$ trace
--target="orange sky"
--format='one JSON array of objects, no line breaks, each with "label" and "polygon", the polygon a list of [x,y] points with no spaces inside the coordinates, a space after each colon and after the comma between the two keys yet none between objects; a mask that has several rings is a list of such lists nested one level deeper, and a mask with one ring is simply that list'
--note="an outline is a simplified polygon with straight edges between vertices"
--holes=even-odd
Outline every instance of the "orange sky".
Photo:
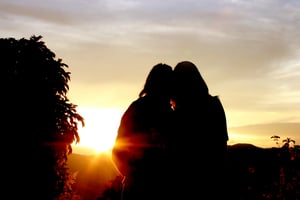
[{"label": "orange sky", "polygon": [[[69,96],[72,103],[77,104],[80,110],[108,109],[124,111],[137,96],[144,83],[146,76],[153,65],[163,62],[173,66],[183,60],[190,60],[197,65],[208,85],[212,95],[219,95],[225,109],[229,128],[236,131],[231,133],[230,143],[243,142],[266,145],[269,141],[269,137],[274,133],[283,137],[291,137],[300,143],[299,128],[295,128],[292,123],[299,124],[300,120],[300,36],[300,2],[291,0],[282,1],[226,0],[209,1],[183,0],[164,1],[134,0],[62,1],[58,0],[48,1],[29,0],[19,1],[1,0],[0,5],[0,13],[1,37],[28,38],[32,35],[41,35],[49,48],[68,65],[71,77]],[[276,124],[289,123],[291,128],[282,128]],[[241,126],[245,126],[250,129],[237,129]],[[93,112],[89,114],[83,113],[89,119]],[[101,130],[95,130],[92,138]],[[266,129],[265,124],[274,124]],[[262,138],[268,140],[265,144]]]}]

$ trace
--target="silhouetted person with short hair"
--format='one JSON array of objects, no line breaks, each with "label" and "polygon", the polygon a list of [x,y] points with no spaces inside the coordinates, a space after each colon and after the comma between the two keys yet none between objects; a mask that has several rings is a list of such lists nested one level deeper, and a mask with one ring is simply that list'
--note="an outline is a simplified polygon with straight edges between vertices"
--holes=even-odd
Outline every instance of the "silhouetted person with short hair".
[{"label": "silhouetted person with short hair", "polygon": [[175,113],[175,120],[174,124],[176,131],[173,136],[172,144],[174,164],[174,170],[176,174],[171,182],[175,192],[175,197],[179,199],[206,199],[215,200],[224,199],[226,190],[224,184],[225,168],[228,136],[225,112],[218,96],[213,96],[209,94],[209,90],[196,65],[188,61],[178,62],[174,69],[174,79],[175,85],[174,89]]},{"label": "silhouetted person with short hair", "polygon": [[125,185],[123,195],[123,200],[162,200],[166,199],[168,185],[166,185],[166,172],[168,172],[167,165],[167,154],[168,138],[172,131],[172,118],[173,110],[171,106],[171,98],[173,83],[173,68],[166,64],[159,63],[152,68],[147,78],[143,88],[139,95],[139,98],[133,102],[131,104],[122,116],[115,145],[112,152],[112,156],[113,160],[120,171],[125,177]]}]

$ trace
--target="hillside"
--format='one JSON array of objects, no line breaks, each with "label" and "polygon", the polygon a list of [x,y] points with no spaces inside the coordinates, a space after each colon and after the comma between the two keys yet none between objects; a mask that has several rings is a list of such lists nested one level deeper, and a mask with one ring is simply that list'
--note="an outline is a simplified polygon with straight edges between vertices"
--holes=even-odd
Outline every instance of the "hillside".
[{"label": "hillside", "polygon": [[100,196],[107,185],[111,180],[115,179],[116,176],[119,175],[112,162],[109,155],[104,153],[97,155],[89,156],[91,155],[71,154],[68,160],[69,167],[73,173],[77,173],[76,183],[73,185],[73,189],[79,194],[82,200],[96,200],[96,198]]},{"label": "hillside", "polygon": [[[232,127],[228,127],[229,135],[229,144],[242,143],[251,143],[263,148],[268,148],[276,146],[276,143],[270,137],[274,135],[280,136],[281,137],[278,142],[281,143],[283,139],[290,138],[291,138],[296,141],[296,144],[300,143],[300,136],[299,132],[300,128],[300,124],[299,122],[297,123],[280,123],[258,124],[253,124],[249,125]],[[236,139],[235,136],[239,136]]]},{"label": "hillside", "polygon": [[299,199],[299,195],[300,189],[299,185],[300,181],[300,154],[299,149],[277,148],[260,148],[250,144],[235,144],[237,145],[228,146],[228,183],[229,187],[228,190],[232,199],[245,199],[246,197],[251,200],[262,199],[275,199],[279,200],[288,199],[292,200]]},{"label": "hillside", "polygon": [[[264,199],[271,199],[263,196],[271,196],[275,199],[283,199],[283,197],[276,197],[273,195],[289,195],[282,193],[289,187],[293,186],[293,189],[288,189],[291,194],[299,196],[298,191],[300,191],[300,164],[299,149],[291,152],[289,150],[280,148],[263,148],[257,147],[251,144],[236,144],[228,146],[228,167],[227,171],[228,181],[227,190],[232,200],[239,199],[245,199],[246,197],[251,200]],[[73,186],[80,196],[82,200],[95,200],[101,195],[111,180],[115,179],[118,174],[108,154],[103,154],[96,156],[89,156],[77,154],[74,154],[69,156],[69,167],[74,172],[78,171],[77,181]],[[294,200],[295,198],[289,198]]]}]

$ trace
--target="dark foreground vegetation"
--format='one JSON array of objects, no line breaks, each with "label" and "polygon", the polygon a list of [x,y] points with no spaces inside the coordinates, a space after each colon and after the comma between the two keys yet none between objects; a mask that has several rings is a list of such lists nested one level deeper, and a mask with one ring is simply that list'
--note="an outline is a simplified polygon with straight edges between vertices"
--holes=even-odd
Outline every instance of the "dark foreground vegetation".
[{"label": "dark foreground vegetation", "polygon": [[[228,181],[226,187],[228,199],[233,200],[295,200],[300,199],[300,150],[296,147],[292,148],[288,146],[269,148],[261,148],[248,144],[237,144],[228,147]],[[70,157],[70,166],[72,170],[78,171],[77,180],[75,186],[79,196],[83,199],[108,200],[117,199],[119,190],[120,181],[118,174],[110,160],[109,155],[90,156],[78,155],[75,154]]]},{"label": "dark foreground vegetation", "polygon": [[77,127],[79,123],[83,125],[84,119],[76,112],[76,105],[70,102],[67,96],[69,88],[70,72],[66,71],[68,66],[49,49],[42,40],[42,36],[32,36],[30,39],[0,38],[0,56],[1,64],[0,73],[1,107],[1,120],[2,130],[1,139],[2,143],[1,148],[1,168],[2,172],[1,181],[1,196],[5,199],[55,200],[63,200],[73,198],[72,189],[73,178],[67,166],[68,155],[72,152],[71,144],[80,140]]},{"label": "dark foreground vegetation", "polygon": [[229,190],[231,199],[240,199],[263,200],[267,199],[278,200],[295,200],[300,199],[300,151],[298,147],[299,146],[291,147],[287,144],[282,147],[267,148],[267,149],[255,147],[255,146],[247,144],[241,144],[237,145],[229,146],[228,159],[228,183],[230,187]]}]

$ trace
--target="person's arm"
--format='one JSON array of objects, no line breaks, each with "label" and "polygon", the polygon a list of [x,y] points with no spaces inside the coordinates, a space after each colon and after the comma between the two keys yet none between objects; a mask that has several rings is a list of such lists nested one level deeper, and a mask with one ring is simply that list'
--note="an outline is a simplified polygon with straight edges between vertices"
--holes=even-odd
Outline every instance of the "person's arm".
[{"label": "person's arm", "polygon": [[131,115],[130,106],[125,112],[122,117],[120,123],[118,130],[117,135],[114,146],[112,150],[112,159],[114,163],[120,172],[122,174],[126,176],[128,174],[129,168],[128,170],[129,160],[129,153],[128,142],[130,141],[125,141],[130,138],[130,133],[132,128],[129,128],[133,125],[129,124],[130,120],[129,119]]},{"label": "person's arm", "polygon": [[126,176],[134,169],[134,162],[142,158],[143,156],[143,152],[145,144],[145,134],[143,134],[142,125],[141,126],[142,113],[140,109],[138,104],[135,102],[129,106],[129,107],[122,116],[120,124],[118,129],[118,133],[116,139],[115,144],[112,150],[112,157],[113,161],[121,173]]},{"label": "person's arm", "polygon": [[216,116],[216,117],[218,120],[218,124],[219,130],[222,135],[222,137],[224,141],[228,141],[229,137],[228,138],[227,121],[225,111],[223,106],[219,98],[217,97],[215,97]]}]

